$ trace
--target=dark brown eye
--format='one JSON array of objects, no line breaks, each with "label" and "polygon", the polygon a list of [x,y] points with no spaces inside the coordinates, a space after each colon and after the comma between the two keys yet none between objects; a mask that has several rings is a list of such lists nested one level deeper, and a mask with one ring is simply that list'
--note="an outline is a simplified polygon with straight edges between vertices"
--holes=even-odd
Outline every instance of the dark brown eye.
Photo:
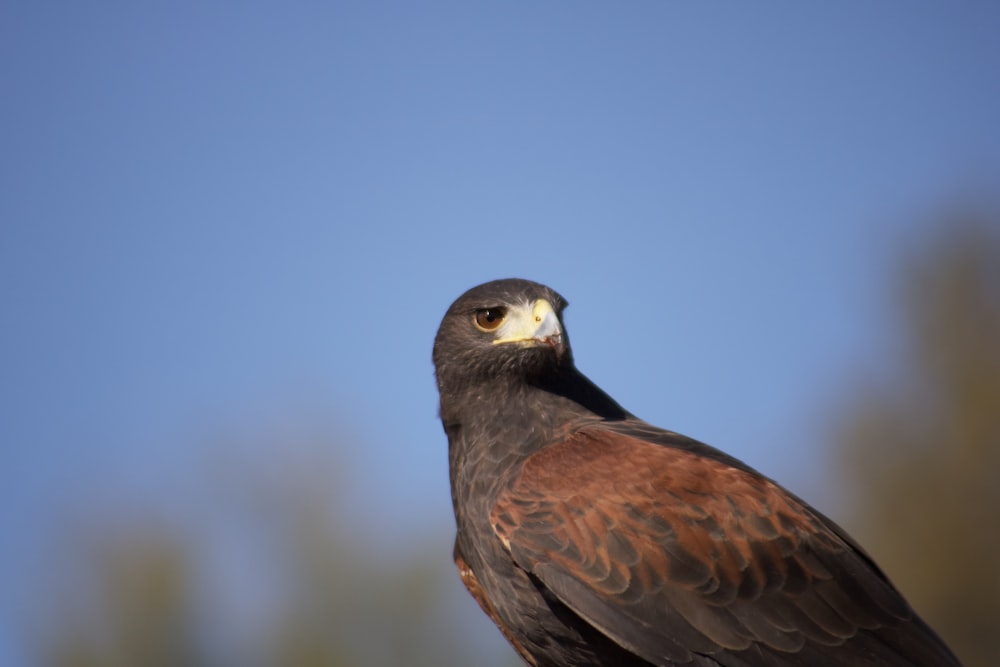
[{"label": "dark brown eye", "polygon": [[504,321],[506,314],[506,309],[499,307],[480,309],[476,311],[474,321],[477,327],[482,330],[488,332],[495,331]]}]

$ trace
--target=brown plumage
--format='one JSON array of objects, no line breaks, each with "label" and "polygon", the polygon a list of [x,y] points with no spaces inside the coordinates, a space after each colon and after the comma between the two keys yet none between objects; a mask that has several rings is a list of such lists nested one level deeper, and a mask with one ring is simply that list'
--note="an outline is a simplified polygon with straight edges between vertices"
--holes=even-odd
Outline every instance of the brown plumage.
[{"label": "brown plumage", "polygon": [[746,465],[702,443],[650,425],[628,413],[575,369],[561,314],[566,302],[550,288],[529,281],[513,279],[490,282],[465,292],[447,311],[435,340],[434,359],[441,400],[441,418],[448,437],[453,504],[458,525],[454,558],[465,586],[526,662],[537,667],[588,666],[711,666],[958,665],[958,660],[911,608],[867,554],[838,526],[801,500]]}]

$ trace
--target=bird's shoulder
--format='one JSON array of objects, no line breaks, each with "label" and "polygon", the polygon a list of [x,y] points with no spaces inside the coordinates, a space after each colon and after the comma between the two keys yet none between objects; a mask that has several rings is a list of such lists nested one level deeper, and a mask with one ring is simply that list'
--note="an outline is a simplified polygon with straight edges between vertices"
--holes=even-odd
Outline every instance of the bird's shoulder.
[{"label": "bird's shoulder", "polygon": [[760,587],[766,586],[767,572],[753,572],[749,564],[767,562],[774,568],[808,544],[808,551],[844,552],[853,549],[822,515],[768,478],[723,453],[690,438],[633,420],[625,423],[595,423],[575,429],[525,459],[498,498],[491,513],[492,527],[505,544],[515,539],[540,546],[546,541],[585,550],[578,557],[591,564],[607,561],[606,565],[643,561],[647,567],[664,567],[661,579],[677,584],[703,585],[706,579],[719,579],[708,598],[736,594],[730,587],[742,582],[746,593],[752,593],[750,579],[757,579]]},{"label": "bird's shoulder", "polygon": [[[694,656],[769,652],[776,656],[819,656],[821,646],[839,646],[862,631],[906,625],[913,613],[873,563],[836,525],[773,481],[719,451],[689,438],[632,419],[624,422],[588,424],[572,431],[526,458],[490,511],[491,527],[517,565],[530,573],[584,620],[652,663],[694,660]],[[881,641],[874,644],[893,655]],[[772,664],[801,664],[776,660]]]}]

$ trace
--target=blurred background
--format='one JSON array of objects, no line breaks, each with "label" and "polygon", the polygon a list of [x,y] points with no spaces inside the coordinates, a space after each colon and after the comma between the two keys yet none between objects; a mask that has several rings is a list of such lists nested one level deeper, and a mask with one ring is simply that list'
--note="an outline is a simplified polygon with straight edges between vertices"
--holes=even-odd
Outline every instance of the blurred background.
[{"label": "blurred background", "polygon": [[12,1],[0,9],[0,664],[62,667],[155,665],[463,665],[509,667],[517,659],[462,587],[451,563],[452,523],[444,436],[438,422],[430,350],[441,314],[461,291],[485,280],[516,275],[548,283],[570,299],[567,321],[580,368],[638,416],[724,448],[799,493],[854,533],[969,666],[997,664],[1000,620],[1000,135],[1000,7],[995,3],[826,3],[710,7],[700,3],[69,3]]}]

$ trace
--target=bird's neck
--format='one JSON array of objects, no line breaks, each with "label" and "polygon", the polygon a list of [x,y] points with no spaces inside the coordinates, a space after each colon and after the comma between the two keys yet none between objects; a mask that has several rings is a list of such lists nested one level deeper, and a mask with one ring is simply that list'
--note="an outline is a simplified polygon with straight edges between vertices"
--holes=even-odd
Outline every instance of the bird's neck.
[{"label": "bird's neck", "polygon": [[489,382],[463,389],[461,401],[442,401],[441,417],[449,438],[449,452],[453,498],[456,508],[469,506],[467,501],[488,504],[526,458],[552,441],[561,439],[586,422],[624,419],[630,415],[574,368],[565,372],[532,379],[518,378],[494,378]]},{"label": "bird's neck", "polygon": [[484,453],[499,447],[505,451],[492,453],[495,460],[510,455],[524,458],[579,421],[621,420],[630,416],[622,407],[573,367],[539,377],[501,376],[462,386],[454,398],[442,390],[441,418],[449,437],[460,435],[461,446]]}]

